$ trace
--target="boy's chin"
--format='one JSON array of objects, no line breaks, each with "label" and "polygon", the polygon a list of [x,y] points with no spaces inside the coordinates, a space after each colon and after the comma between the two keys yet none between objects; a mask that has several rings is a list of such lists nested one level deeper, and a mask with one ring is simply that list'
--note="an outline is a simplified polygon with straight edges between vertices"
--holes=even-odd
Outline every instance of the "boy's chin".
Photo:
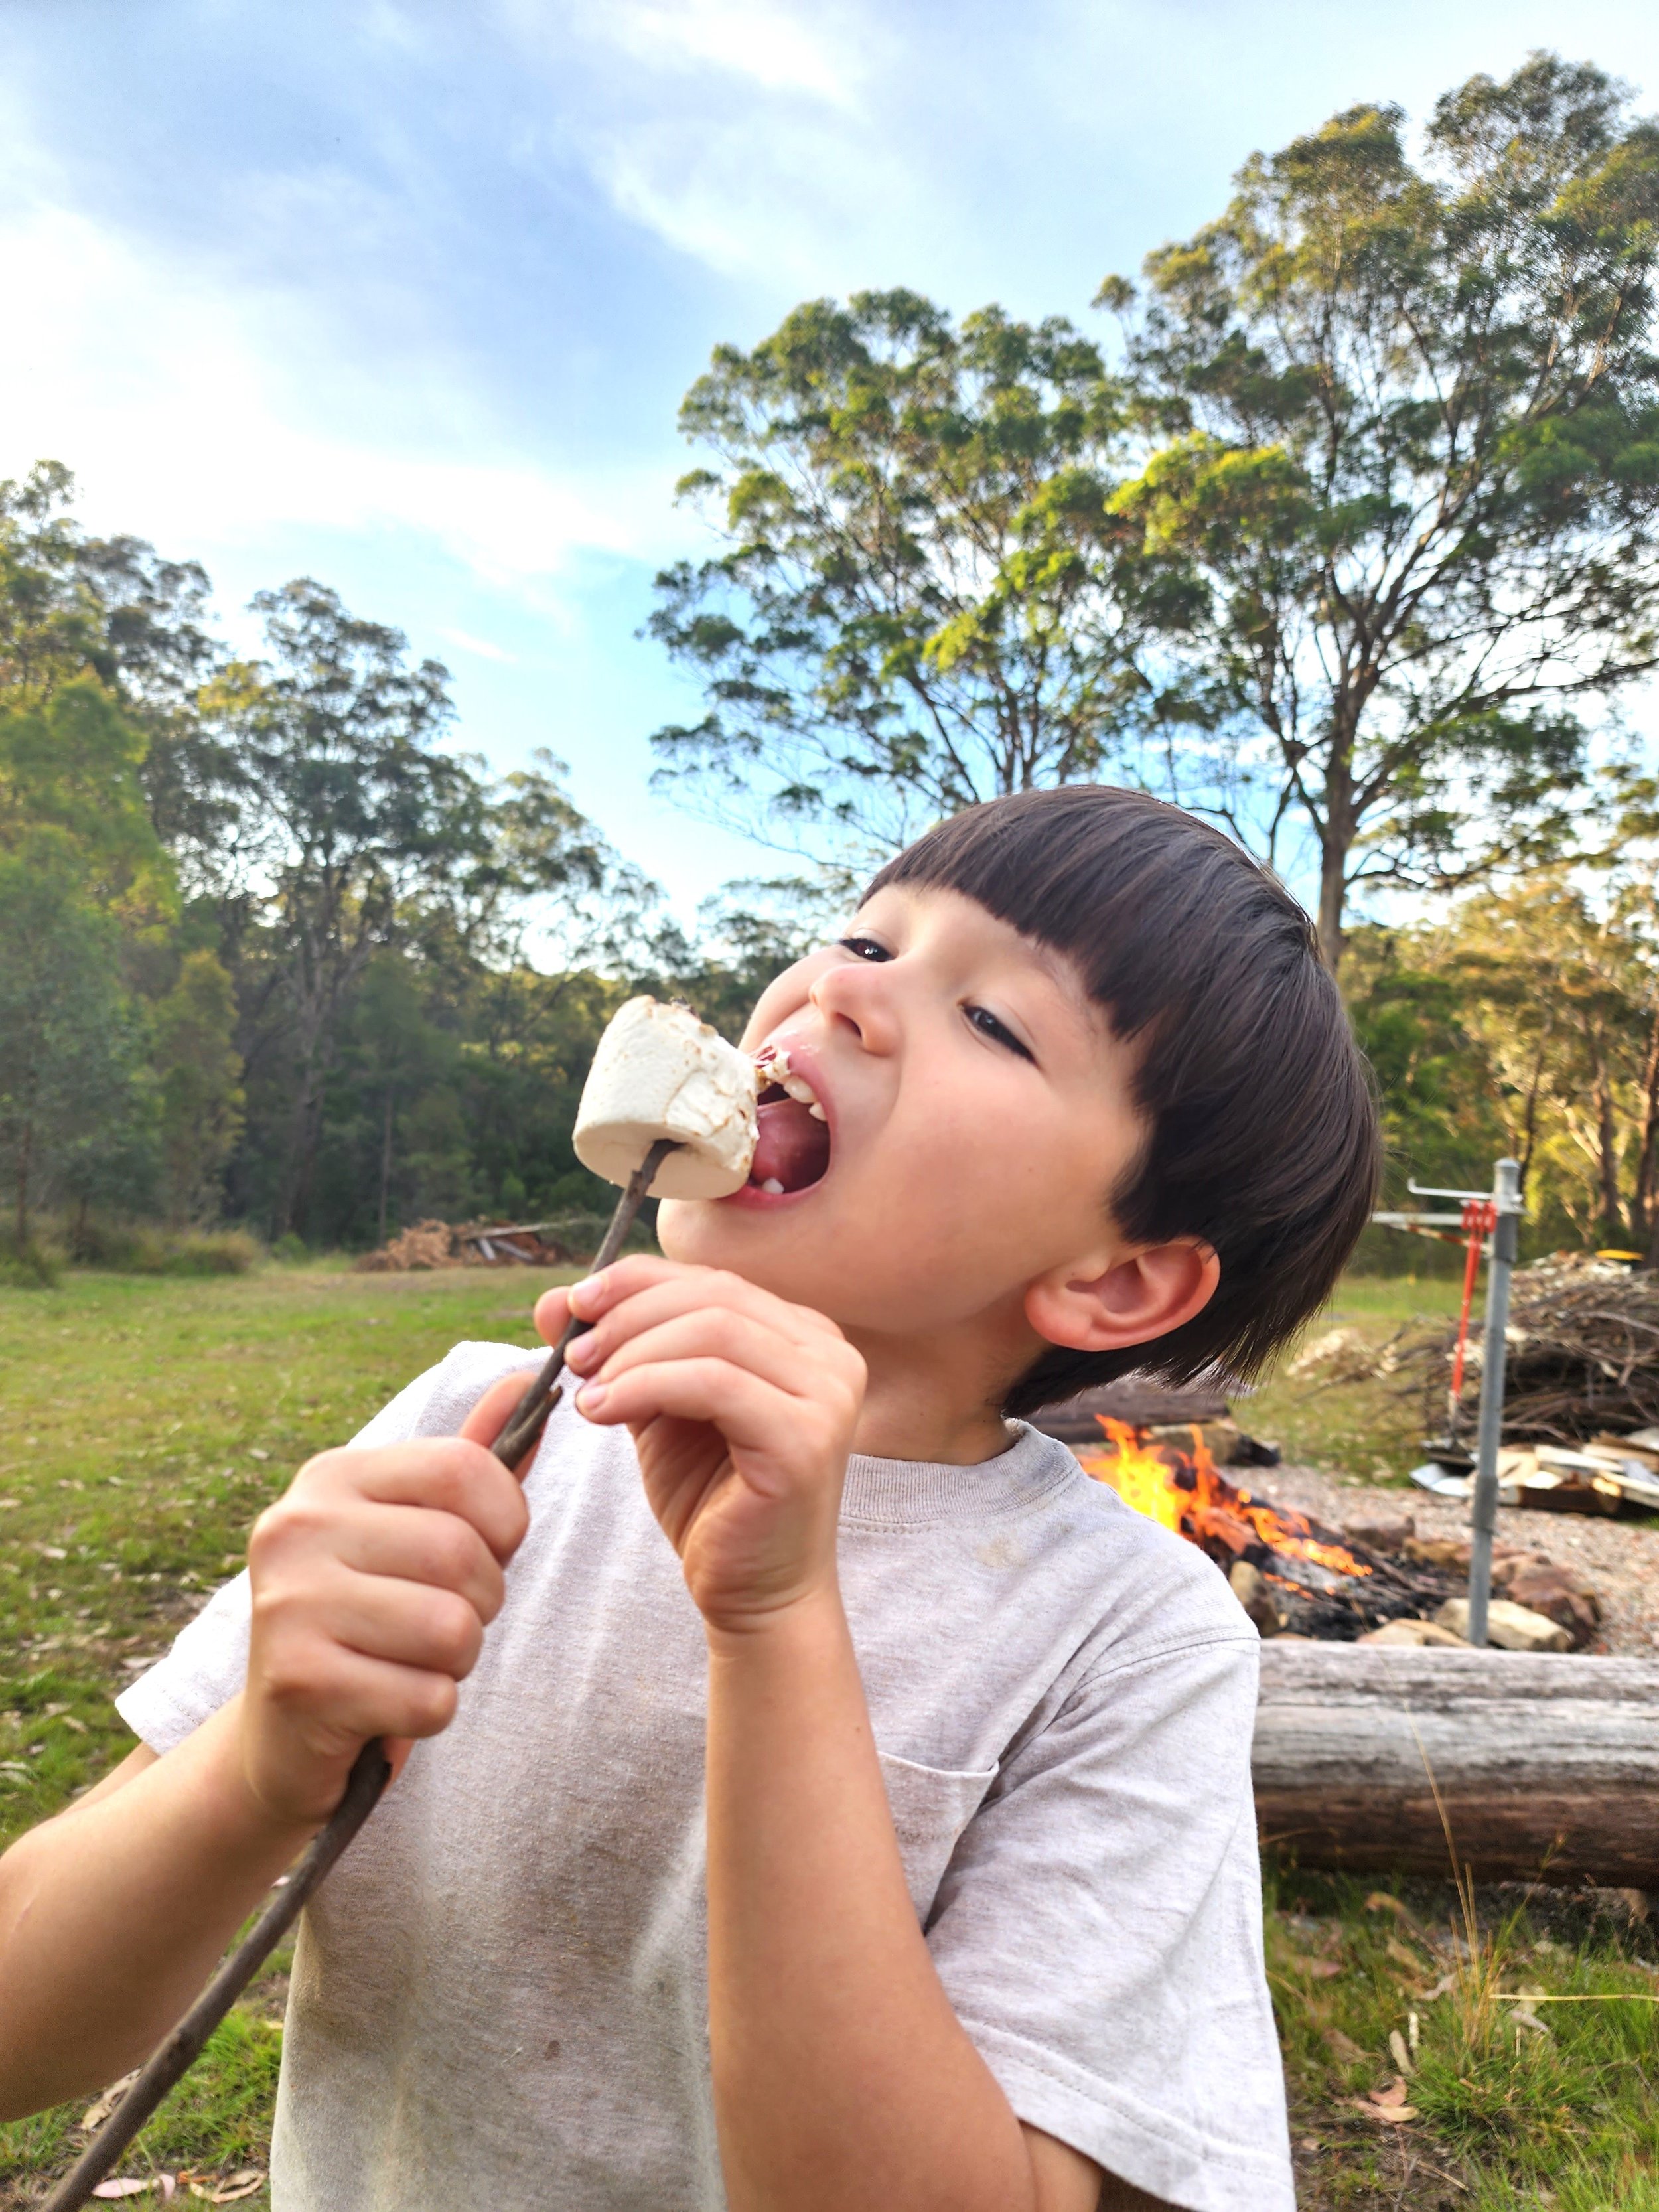
[{"label": "boy's chin", "polygon": [[656,1226],[659,1243],[665,1257],[680,1264],[724,1268],[793,1301],[818,1305],[821,1289],[814,1276],[810,1244],[805,1246],[799,1235],[780,1235],[789,1218],[779,1212],[729,1206],[720,1200],[665,1200],[659,1205]]}]

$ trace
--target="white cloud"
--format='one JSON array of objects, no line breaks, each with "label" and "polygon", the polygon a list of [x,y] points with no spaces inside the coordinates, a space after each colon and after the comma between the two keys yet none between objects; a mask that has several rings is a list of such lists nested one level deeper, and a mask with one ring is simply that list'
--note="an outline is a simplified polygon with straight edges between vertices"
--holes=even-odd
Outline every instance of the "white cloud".
[{"label": "white cloud", "polygon": [[0,349],[1,472],[13,473],[42,455],[64,459],[81,478],[93,527],[137,527],[169,549],[248,543],[284,528],[416,532],[484,579],[513,586],[561,575],[585,552],[654,559],[685,535],[671,507],[672,466],[640,463],[561,474],[492,440],[467,392],[449,386],[430,364],[388,370],[380,426],[369,420],[374,397],[331,357],[330,342],[296,297],[216,283],[214,277],[59,206],[35,204],[0,222],[0,280],[9,298],[30,301],[31,347]]},{"label": "white cloud", "polygon": [[516,664],[517,656],[499,646],[459,629],[449,627],[439,630],[440,638],[457,650],[494,663],[511,665]]},{"label": "white cloud", "polygon": [[827,37],[827,11],[779,6],[769,0],[672,0],[672,4],[653,4],[653,0],[613,0],[594,22],[634,58],[651,64],[706,67],[747,78],[767,91],[801,94],[839,106],[851,104],[855,75],[852,53]]}]

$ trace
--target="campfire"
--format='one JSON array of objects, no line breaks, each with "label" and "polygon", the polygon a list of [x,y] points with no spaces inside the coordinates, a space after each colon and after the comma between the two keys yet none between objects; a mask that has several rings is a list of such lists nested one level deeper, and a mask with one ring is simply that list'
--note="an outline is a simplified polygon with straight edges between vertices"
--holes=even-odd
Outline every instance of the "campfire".
[{"label": "campfire", "polygon": [[1103,1415],[1105,1449],[1077,1455],[1086,1472],[1115,1489],[1128,1505],[1202,1549],[1242,1593],[1257,1583],[1236,1571],[1242,1566],[1255,1571],[1283,1632],[1347,1642],[1389,1620],[1426,1615],[1457,1587],[1449,1576],[1384,1556],[1292,1510],[1278,1509],[1225,1477],[1216,1466],[1199,1426],[1191,1427],[1185,1445]]}]

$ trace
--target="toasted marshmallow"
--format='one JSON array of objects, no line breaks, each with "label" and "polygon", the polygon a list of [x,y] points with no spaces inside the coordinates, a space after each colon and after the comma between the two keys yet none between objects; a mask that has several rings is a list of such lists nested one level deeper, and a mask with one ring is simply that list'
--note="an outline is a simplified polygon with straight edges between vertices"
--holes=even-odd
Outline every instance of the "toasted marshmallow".
[{"label": "toasted marshmallow", "polygon": [[653,1194],[674,1198],[715,1198],[734,1192],[746,1182],[757,1139],[756,1070],[750,1060],[685,1006],[640,996],[623,1004],[600,1037],[580,1103],[574,1137],[576,1155],[591,1170],[617,1185],[626,1185],[654,1142],[669,1138],[681,1148],[667,1156],[652,1183]]}]

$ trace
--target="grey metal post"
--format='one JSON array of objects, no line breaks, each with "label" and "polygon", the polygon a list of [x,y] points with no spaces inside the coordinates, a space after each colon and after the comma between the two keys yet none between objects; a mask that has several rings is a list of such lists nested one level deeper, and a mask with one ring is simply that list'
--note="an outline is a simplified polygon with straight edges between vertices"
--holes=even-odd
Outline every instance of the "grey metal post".
[{"label": "grey metal post", "polygon": [[1472,1504],[1468,1634],[1471,1645],[1484,1646],[1487,1640],[1492,1551],[1498,1487],[1498,1469],[1504,1393],[1507,1333],[1511,1273],[1518,1251],[1520,1164],[1508,1158],[1498,1163],[1494,1194],[1497,1212],[1489,1267],[1477,1448],[1477,1463]]}]

